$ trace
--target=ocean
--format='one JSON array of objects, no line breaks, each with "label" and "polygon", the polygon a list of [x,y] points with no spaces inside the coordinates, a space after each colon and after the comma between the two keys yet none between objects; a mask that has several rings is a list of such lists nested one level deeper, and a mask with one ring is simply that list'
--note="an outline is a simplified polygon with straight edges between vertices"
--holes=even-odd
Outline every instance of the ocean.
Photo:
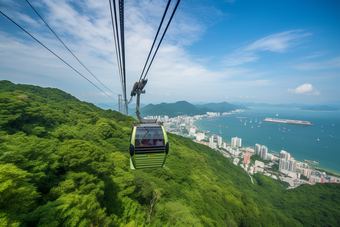
[{"label": "ocean", "polygon": [[[318,167],[327,170],[340,174],[340,111],[310,111],[297,109],[283,108],[252,108],[244,112],[213,118],[198,120],[193,124],[205,131],[210,131],[209,136],[214,134],[222,136],[222,140],[230,143],[232,137],[236,137],[242,138],[242,147],[254,147],[256,143],[267,146],[269,153],[279,153],[282,149],[288,152],[298,161],[310,160],[319,162]],[[298,120],[308,121],[315,126],[296,125],[267,122],[262,121],[267,117],[274,118]],[[228,127],[228,128],[213,127],[207,125],[214,125]],[[240,118],[236,117],[244,117],[241,122]],[[222,135],[218,134],[221,130]]]}]

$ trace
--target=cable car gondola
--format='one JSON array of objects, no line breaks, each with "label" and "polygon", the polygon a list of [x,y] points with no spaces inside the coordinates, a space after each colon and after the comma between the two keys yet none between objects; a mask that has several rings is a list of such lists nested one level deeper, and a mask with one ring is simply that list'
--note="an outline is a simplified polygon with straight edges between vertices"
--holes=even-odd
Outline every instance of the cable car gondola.
[{"label": "cable car gondola", "polygon": [[163,168],[169,151],[169,145],[167,135],[165,131],[164,127],[161,123],[153,124],[139,124],[135,123],[132,129],[130,140],[130,168],[134,170],[134,169],[145,168],[159,167]]},{"label": "cable car gondola", "polygon": [[169,144],[166,132],[164,127],[162,123],[157,121],[157,119],[144,119],[140,117],[139,108],[140,98],[140,94],[145,93],[144,88],[147,82],[147,79],[142,79],[141,81],[135,84],[131,92],[131,97],[137,95],[136,106],[136,115],[140,122],[140,124],[134,123],[131,133],[130,138],[130,168],[133,170],[143,168],[165,167],[165,163],[167,156],[169,152]]}]

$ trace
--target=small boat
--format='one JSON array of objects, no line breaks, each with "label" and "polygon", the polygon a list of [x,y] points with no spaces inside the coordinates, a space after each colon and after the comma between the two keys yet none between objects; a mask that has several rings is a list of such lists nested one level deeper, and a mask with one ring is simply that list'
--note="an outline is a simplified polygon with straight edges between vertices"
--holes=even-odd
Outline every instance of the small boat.
[{"label": "small boat", "polygon": [[285,133],[285,131],[282,132]]},{"label": "small boat", "polygon": [[334,126],[334,124],[331,125]]},{"label": "small boat", "polygon": [[284,139],[284,137],[281,138]]},{"label": "small boat", "polygon": [[290,131],[290,130],[291,129],[287,130]]},{"label": "small boat", "polygon": [[280,130],[280,126],[279,129],[277,130]]},{"label": "small boat", "polygon": [[318,137],[317,141],[319,142],[320,140]]},{"label": "small boat", "polygon": [[257,118],[256,117],[255,122],[257,122]]},{"label": "small boat", "polygon": [[262,124],[261,119],[259,123],[260,124]]},{"label": "small boat", "polygon": [[323,130],[320,131],[323,132]]},{"label": "small boat", "polygon": [[333,136],[332,135],[328,136],[332,138]]},{"label": "small boat", "polygon": [[220,134],[222,134],[221,129],[219,133]]},{"label": "small boat", "polygon": [[252,123],[252,119],[251,117],[250,123]]},{"label": "small boat", "polygon": [[245,126],[246,124],[246,120],[244,124]]},{"label": "small boat", "polygon": [[275,115],[278,116],[278,113]]},{"label": "small boat", "polygon": [[269,138],[270,140],[270,137]]},{"label": "small boat", "polygon": [[251,126],[251,129],[253,129],[253,126]]},{"label": "small boat", "polygon": [[261,125],[258,125],[259,128]]}]

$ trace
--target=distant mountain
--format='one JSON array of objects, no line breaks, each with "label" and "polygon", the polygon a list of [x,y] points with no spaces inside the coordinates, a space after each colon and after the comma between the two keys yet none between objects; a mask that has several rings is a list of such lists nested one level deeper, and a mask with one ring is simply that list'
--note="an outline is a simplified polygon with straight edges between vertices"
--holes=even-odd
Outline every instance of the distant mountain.
[{"label": "distant mountain", "polygon": [[166,115],[170,117],[173,117],[181,115],[187,115],[189,116],[206,114],[206,112],[227,112],[238,109],[247,109],[246,107],[230,104],[226,102],[218,103],[211,103],[199,105],[194,105],[188,102],[184,101],[180,101],[178,102],[169,104],[163,103],[156,105],[150,104],[142,108],[140,112],[143,117],[150,116],[162,115]]},{"label": "distant mountain", "polygon": [[223,103],[211,103],[199,105],[196,105],[196,107],[201,108],[205,108],[212,109],[214,113],[215,112],[227,112],[238,109],[248,109],[247,107],[240,105],[236,105],[225,102],[221,102]]},{"label": "distant mountain", "polygon": [[206,114],[206,112],[216,112],[213,110],[205,107],[201,108],[195,106],[185,101],[179,101],[175,103],[166,104],[168,103],[163,103],[156,105],[150,104],[140,109],[141,114],[143,117],[150,116],[162,115],[166,115],[170,117],[175,117],[181,115],[189,115],[189,116]]},{"label": "distant mountain", "polygon": [[337,108],[324,105],[320,106],[310,106],[302,108],[300,109],[304,110],[308,110],[321,111],[336,111],[340,109]]}]

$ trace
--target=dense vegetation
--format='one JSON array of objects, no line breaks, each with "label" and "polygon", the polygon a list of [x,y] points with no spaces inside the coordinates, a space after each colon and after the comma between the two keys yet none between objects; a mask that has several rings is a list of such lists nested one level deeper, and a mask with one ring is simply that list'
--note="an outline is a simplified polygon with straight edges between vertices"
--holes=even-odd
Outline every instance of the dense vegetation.
[{"label": "dense vegetation", "polygon": [[281,183],[263,175],[254,175],[254,185],[250,180],[248,174],[228,161],[219,153],[205,146],[175,135],[169,135],[170,153],[165,168],[161,169],[130,170],[127,148],[129,143],[129,135],[134,119],[110,110],[103,110],[91,104],[79,100],[57,89],[13,84],[7,81],[0,81],[0,226],[340,226],[340,184],[330,184],[304,185],[292,190],[287,190],[282,187]]}]

